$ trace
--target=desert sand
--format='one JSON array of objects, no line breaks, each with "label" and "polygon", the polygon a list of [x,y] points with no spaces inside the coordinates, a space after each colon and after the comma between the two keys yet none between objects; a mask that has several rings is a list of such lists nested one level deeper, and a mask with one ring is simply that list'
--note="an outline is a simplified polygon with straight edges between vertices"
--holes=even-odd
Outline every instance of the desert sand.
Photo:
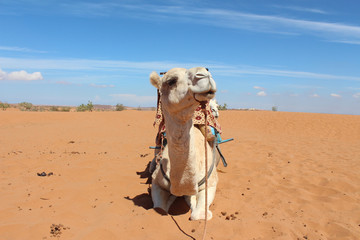
[{"label": "desert sand", "polygon": [[[153,151],[148,148],[154,145],[156,130],[152,125],[155,115],[155,111],[143,111],[128,110],[120,112],[38,112],[0,111],[0,239],[141,239],[201,239],[205,221],[189,221],[190,211],[182,199],[178,199],[167,216],[160,215],[153,210],[147,182],[145,169],[153,157]],[[360,116],[259,111],[221,111],[219,119],[223,129],[222,139],[234,138],[234,141],[220,145],[229,167],[218,166],[219,182],[216,196],[212,207],[213,219],[208,222],[206,239],[360,239]]]}]

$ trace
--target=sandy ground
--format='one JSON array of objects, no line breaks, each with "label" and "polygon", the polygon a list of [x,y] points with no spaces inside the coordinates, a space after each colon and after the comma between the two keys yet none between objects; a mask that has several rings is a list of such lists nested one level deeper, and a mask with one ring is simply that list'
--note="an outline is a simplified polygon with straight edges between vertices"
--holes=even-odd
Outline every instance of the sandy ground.
[{"label": "sandy ground", "polygon": [[[118,112],[73,113],[0,111],[0,239],[140,239],[201,239],[204,221],[189,221],[190,211],[182,199],[176,201],[169,216],[162,216],[151,209],[152,205],[144,172],[148,163],[153,157],[153,151],[147,147],[154,145],[155,130],[152,126],[155,111],[126,111]],[[235,141],[222,144],[221,148],[229,164],[228,168],[218,165],[219,183],[214,203],[211,208],[214,217],[207,225],[207,239],[360,239],[360,116],[292,113],[258,111],[254,112],[234,111],[220,111],[220,120],[223,130],[223,139],[234,137]],[[42,172],[54,174],[49,176],[37,176]]]}]

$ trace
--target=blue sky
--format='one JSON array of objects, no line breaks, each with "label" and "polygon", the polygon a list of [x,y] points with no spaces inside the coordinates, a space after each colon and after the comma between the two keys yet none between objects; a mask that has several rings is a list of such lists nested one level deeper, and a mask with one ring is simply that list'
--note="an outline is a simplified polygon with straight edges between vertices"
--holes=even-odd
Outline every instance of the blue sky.
[{"label": "blue sky", "polygon": [[360,2],[356,0],[254,0],[250,1],[180,0],[155,1],[135,0],[76,1],[34,0],[0,0],[0,101],[14,103],[26,101],[36,104],[71,105],[75,106],[91,100],[95,104],[121,104],[137,107],[156,106],[156,90],[149,84],[149,74],[153,71],[165,71],[175,67],[186,67],[204,66],[209,68],[218,86],[217,101],[233,108],[254,108],[270,110],[275,105],[279,111],[290,111],[353,114],[360,114]]}]

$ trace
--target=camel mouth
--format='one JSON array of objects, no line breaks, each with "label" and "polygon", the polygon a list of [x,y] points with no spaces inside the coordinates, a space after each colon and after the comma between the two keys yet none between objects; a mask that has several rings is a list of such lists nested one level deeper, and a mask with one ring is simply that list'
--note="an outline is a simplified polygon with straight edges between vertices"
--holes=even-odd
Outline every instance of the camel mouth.
[{"label": "camel mouth", "polygon": [[202,93],[197,93],[195,94],[195,98],[199,101],[207,101],[213,99],[215,96],[215,91],[211,90],[210,91]]},{"label": "camel mouth", "polygon": [[215,97],[215,92],[214,91],[210,91],[204,94],[208,97],[206,98],[209,98],[209,100]]},{"label": "camel mouth", "polygon": [[217,91],[211,90],[206,93],[209,95],[215,95],[215,92]]}]

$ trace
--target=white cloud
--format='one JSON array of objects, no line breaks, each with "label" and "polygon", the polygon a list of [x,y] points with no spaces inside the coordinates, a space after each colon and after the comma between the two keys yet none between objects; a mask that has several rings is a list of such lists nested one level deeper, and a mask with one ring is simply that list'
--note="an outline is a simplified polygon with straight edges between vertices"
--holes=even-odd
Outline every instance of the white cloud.
[{"label": "white cloud", "polygon": [[261,97],[266,96],[267,96],[266,92],[265,91],[261,91],[257,93],[257,96],[263,96]]},{"label": "white cloud", "polygon": [[359,93],[356,93],[352,96],[355,98],[360,98],[360,91]]},{"label": "white cloud", "polygon": [[[302,71],[296,71],[286,70],[272,69],[257,67],[256,66],[242,65],[237,66],[215,65],[210,68],[213,69],[219,74],[219,73],[230,76],[235,76],[241,74],[268,76],[286,77],[297,78],[315,79],[336,80],[360,81],[360,77],[356,76],[348,76],[319,73],[310,72]],[[0,62],[1,64],[1,57]]]},{"label": "white cloud", "polygon": [[310,97],[317,98],[319,97],[319,95],[315,93],[315,94],[310,95]]},{"label": "white cloud", "polygon": [[30,81],[39,80],[43,80],[43,77],[41,73],[39,72],[29,73],[23,70],[19,71],[16,71],[8,73],[0,69],[0,80],[20,81]]},{"label": "white cloud", "polygon": [[[165,20],[175,22],[189,22],[197,24],[215,26],[225,28],[229,28],[268,33],[286,34],[295,36],[302,35],[309,35],[332,41],[337,41],[349,44],[355,44],[360,41],[360,26],[341,23],[320,21],[314,21],[288,17],[288,11],[284,11],[284,15],[267,15],[248,12],[214,8],[207,8],[203,6],[197,8],[185,3],[173,2],[169,4],[149,4],[150,1],[138,1],[135,4],[131,1],[105,1],[96,3],[92,2],[80,1],[56,3],[52,3],[52,8],[67,15],[70,14],[85,17],[123,17],[147,20],[152,19],[157,22],[159,18]],[[321,14],[327,14],[324,10],[313,8],[308,8],[296,6],[280,6],[283,8],[299,11]]]},{"label": "white cloud", "polygon": [[252,88],[263,91],[265,90],[265,88],[257,86],[255,86]]},{"label": "white cloud", "polygon": [[[57,9],[61,9],[64,13],[69,14],[86,17],[99,17],[120,16],[130,18],[134,18],[147,20],[152,19],[164,19],[175,22],[190,22],[198,24],[252,31],[280,34],[285,34],[297,36],[300,35],[309,35],[321,38],[330,41],[347,43],[348,44],[357,44],[360,40],[360,26],[333,22],[315,21],[287,17],[287,10],[284,16],[276,15],[267,15],[233,10],[209,8],[203,7],[201,8],[191,7],[184,3],[180,4],[170,5],[148,4],[148,1],[141,1],[143,4],[136,4],[128,2],[124,3],[109,1],[98,3],[87,3],[82,1],[69,4],[65,3],[60,4]],[[324,10],[313,8],[307,8],[295,6],[280,6],[283,8],[299,11],[320,14],[327,14]]]},{"label": "white cloud", "polygon": [[0,69],[0,80],[5,80],[6,76],[7,76],[6,72],[2,71],[2,69]]},{"label": "white cloud", "polygon": [[332,40],[331,42],[343,43],[348,44],[360,45],[360,40],[356,40],[350,41],[352,40]]},{"label": "white cloud", "polygon": [[305,12],[321,14],[326,14],[328,13],[323,10],[314,8],[307,8],[295,6],[288,6],[274,5],[274,7],[285,9],[287,9],[301,12]]},{"label": "white cloud", "polygon": [[19,47],[5,46],[0,46],[0,50],[7,51],[24,52],[41,53],[47,53],[46,51],[42,51],[26,48]]},{"label": "white cloud", "polygon": [[[18,68],[18,67],[30,69],[57,70],[65,70],[100,71],[126,71],[133,72],[135,69],[138,74],[141,70],[148,74],[152,71],[161,71],[170,69],[176,67],[182,67],[187,68],[204,65],[204,62],[141,62],[134,62],[118,60],[103,60],[81,59],[33,59],[11,58],[4,58],[0,57],[0,66],[8,68]],[[317,73],[302,71],[293,71],[273,69],[262,68],[254,66],[244,65],[235,66],[212,63],[205,64],[212,72],[224,76],[237,76],[241,74],[285,77],[314,79],[337,80],[360,81],[360,77],[356,76],[347,76]]]},{"label": "white cloud", "polygon": [[12,58],[0,57],[0,66],[12,69],[17,68],[20,66],[23,68],[34,69],[63,70],[79,70],[88,71],[92,70],[103,71],[114,71],[119,70],[123,71],[125,70],[130,71],[137,70],[145,70],[150,73],[150,71],[156,70],[160,71],[165,69],[167,70],[172,68],[181,66],[187,68],[197,66],[201,66],[205,63],[194,63],[164,62],[136,62],[117,60],[104,60],[82,59],[43,59],[35,58],[31,59],[27,58]]},{"label": "white cloud", "polygon": [[337,98],[341,98],[341,95],[333,93],[331,93],[330,96]]},{"label": "white cloud", "polygon": [[148,14],[161,14],[162,17],[174,18],[178,21],[181,21],[185,16],[187,20],[191,19],[200,24],[213,25],[226,28],[244,29],[246,30],[273,33],[298,35],[301,34],[306,34],[316,36],[321,36],[327,39],[349,41],[349,43],[360,40],[360,27],[356,26],[337,23],[304,20],[279,16],[255,14],[245,12],[222,9],[200,8],[189,8],[178,6],[175,11],[173,6],[142,5],[142,8],[133,8],[132,11],[141,12],[148,12]]},{"label": "white cloud", "polygon": [[116,86],[114,85],[101,85],[93,84],[94,83],[90,84],[91,87],[100,88],[113,88]]},{"label": "white cloud", "polygon": [[[360,40],[360,27],[355,25],[350,25],[338,23],[305,20],[271,15],[264,15],[242,12],[229,10],[213,9],[197,9],[193,11],[197,15],[201,16],[205,19],[200,18],[199,21],[205,23],[224,27],[254,31],[283,34],[300,35],[307,35],[320,36],[328,40],[347,41],[349,44]],[[184,14],[193,10],[180,10],[176,13]]]}]

